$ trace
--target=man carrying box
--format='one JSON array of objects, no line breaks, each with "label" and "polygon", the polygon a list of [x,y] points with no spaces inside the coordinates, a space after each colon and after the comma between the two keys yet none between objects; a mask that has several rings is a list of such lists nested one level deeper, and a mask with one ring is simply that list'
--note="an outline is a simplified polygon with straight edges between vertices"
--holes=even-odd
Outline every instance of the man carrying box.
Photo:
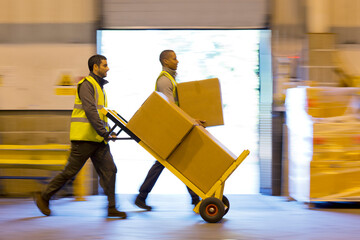
[{"label": "man carrying box", "polygon": [[[175,80],[177,67],[178,63],[175,52],[172,50],[163,50],[160,55],[160,61],[162,65],[162,71],[159,76],[156,82],[155,90],[164,94],[169,100],[173,102],[177,105],[179,105],[178,99],[177,88],[177,84]],[[135,200],[135,204],[140,208],[150,211],[153,207],[146,205],[146,199],[148,195],[154,186],[156,182],[164,168],[164,167],[160,162],[156,161],[149,171],[144,181],[139,190],[139,193]],[[191,189],[187,187],[192,199],[192,204],[195,205],[200,201],[199,196],[196,195]],[[202,124],[199,120],[198,123]]]}]

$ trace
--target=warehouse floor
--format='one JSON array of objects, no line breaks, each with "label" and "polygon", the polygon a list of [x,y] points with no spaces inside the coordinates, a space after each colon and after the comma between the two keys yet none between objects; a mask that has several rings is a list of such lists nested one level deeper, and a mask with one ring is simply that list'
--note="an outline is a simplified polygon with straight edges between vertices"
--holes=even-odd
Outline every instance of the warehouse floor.
[{"label": "warehouse floor", "polygon": [[40,213],[30,198],[0,198],[0,240],[17,240],[21,239],[34,240],[50,239],[55,240],[74,239],[78,240],[107,239],[182,239],[225,239],[229,240],[238,239],[322,239],[348,239],[359,239],[360,213],[360,205],[345,203],[323,203],[310,210],[306,204],[293,201],[288,201],[283,197],[279,197],[259,195],[227,195],[231,206],[227,215],[218,223],[205,223],[201,217],[192,211],[189,196],[185,195],[160,195],[154,194],[149,196],[148,203],[154,207],[154,211],[148,212],[142,211],[133,205],[133,195],[118,195],[118,201],[122,209],[128,213],[128,218],[123,220],[105,218],[105,210],[106,198],[102,196],[89,196],[86,201],[75,201],[71,198],[63,198],[51,201],[52,216],[46,217]]}]

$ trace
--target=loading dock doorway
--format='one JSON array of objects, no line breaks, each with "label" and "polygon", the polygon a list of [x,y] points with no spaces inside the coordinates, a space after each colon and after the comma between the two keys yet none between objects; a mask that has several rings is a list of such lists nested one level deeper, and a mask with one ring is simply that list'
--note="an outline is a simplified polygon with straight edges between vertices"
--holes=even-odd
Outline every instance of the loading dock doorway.
[{"label": "loading dock doorway", "polygon": [[[215,29],[207,30],[97,30],[97,52],[107,57],[110,70],[106,79],[110,82],[106,87],[110,109],[114,109],[128,121],[154,89],[157,77],[161,70],[159,55],[162,50],[171,49],[175,51],[179,60],[177,82],[183,82],[218,77],[221,85],[224,119],[225,125],[207,128],[217,139],[237,156],[245,149],[249,149],[251,153],[241,166],[233,173],[227,181],[224,192],[226,194],[259,194],[260,174],[259,151],[259,130],[260,76],[261,58],[260,49],[261,31],[267,30],[219,30]],[[111,144],[112,153],[118,169],[116,193],[127,194],[137,193],[139,188],[155,159],[146,151],[134,141],[119,141]],[[165,169],[151,193],[156,194],[183,194],[187,192],[182,182]]]}]

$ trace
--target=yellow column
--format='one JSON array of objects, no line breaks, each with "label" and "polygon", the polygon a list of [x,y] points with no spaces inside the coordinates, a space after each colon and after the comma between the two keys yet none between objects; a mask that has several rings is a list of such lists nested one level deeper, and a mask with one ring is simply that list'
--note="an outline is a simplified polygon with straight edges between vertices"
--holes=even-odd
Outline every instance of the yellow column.
[{"label": "yellow column", "polygon": [[330,30],[330,20],[329,16],[330,14],[329,5],[329,1],[327,0],[308,0],[306,1],[307,5],[307,13],[306,11],[307,19],[307,28],[309,33],[328,33]]},{"label": "yellow column", "polygon": [[92,166],[91,161],[88,160],[81,170],[77,175],[73,184],[74,188],[74,193],[76,202],[77,201],[86,201],[86,196],[90,195],[91,177],[91,172]]}]

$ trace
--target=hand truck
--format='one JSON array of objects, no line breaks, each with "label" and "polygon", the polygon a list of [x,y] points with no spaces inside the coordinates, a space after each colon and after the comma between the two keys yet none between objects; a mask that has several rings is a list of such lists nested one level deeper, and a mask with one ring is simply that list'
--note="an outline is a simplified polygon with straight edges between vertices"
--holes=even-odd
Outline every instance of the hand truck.
[{"label": "hand truck", "polygon": [[[219,222],[228,211],[230,207],[230,203],[227,197],[223,195],[224,185],[227,179],[243,161],[248,156],[250,152],[249,150],[244,150],[237,159],[234,160],[228,169],[227,169],[210,189],[206,191],[200,188],[194,184],[178,170],[166,160],[161,157],[148,146],[137,136],[129,129],[126,126],[128,122],[115,111],[103,108],[101,112],[109,118],[115,125],[111,128],[110,132],[115,133],[117,137],[123,130],[129,137],[127,138],[111,138],[111,140],[120,140],[133,139],[153,156],[158,161],[165,167],[182,181],[202,199],[194,208],[193,211],[198,214],[200,213],[201,217],[206,221],[212,223]],[[114,131],[118,126],[120,129],[116,134]]]}]

